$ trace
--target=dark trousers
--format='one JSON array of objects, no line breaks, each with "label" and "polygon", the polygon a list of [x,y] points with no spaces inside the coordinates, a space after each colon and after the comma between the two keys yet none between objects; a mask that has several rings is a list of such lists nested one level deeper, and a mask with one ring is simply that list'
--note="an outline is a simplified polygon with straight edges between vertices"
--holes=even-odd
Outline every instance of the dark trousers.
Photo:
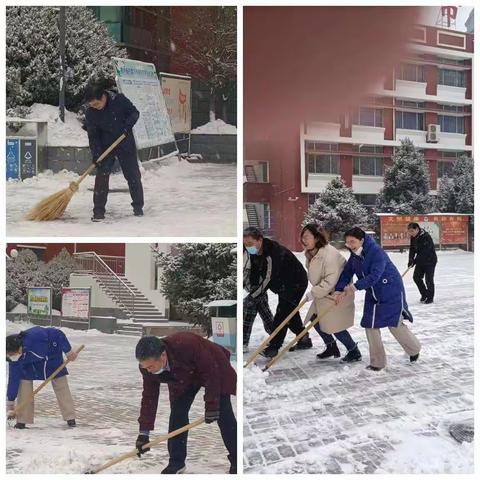
[{"label": "dark trousers", "polygon": [[[231,464],[236,466],[237,462],[237,424],[230,400],[230,395],[220,395],[220,415],[218,423],[223,441],[228,453],[228,458]],[[175,400],[170,403],[171,409],[169,421],[169,432],[173,431],[189,423],[189,410],[200,388],[198,387],[192,387],[181,397]],[[169,463],[176,466],[184,466],[187,455],[187,447],[188,431],[168,440],[168,448],[170,459]]]},{"label": "dark trousers", "polygon": [[[299,304],[305,292],[307,285],[304,288],[291,293],[291,298],[287,299],[279,295],[279,299],[277,309],[274,317],[273,330],[275,330],[282,322]],[[271,348],[280,349],[285,339],[288,327],[297,336],[304,328],[299,311],[291,319],[278,333],[272,340],[270,343]],[[304,337],[304,338],[308,337],[308,334]]]},{"label": "dark trousers", "polygon": [[119,161],[123,174],[128,184],[130,193],[132,200],[131,204],[134,210],[143,208],[144,204],[144,199],[143,188],[141,180],[141,175],[135,154],[129,155],[115,155],[104,160],[105,164],[103,162],[98,166],[95,180],[94,193],[93,197],[94,207],[93,212],[95,216],[103,216],[105,213],[105,207],[107,202],[109,190],[109,180],[112,168],[116,160]]},{"label": "dark trousers", "polygon": [[243,306],[244,309],[243,314],[243,345],[248,346],[254,321],[258,313],[261,316],[265,331],[270,335],[273,330],[273,325],[274,319],[268,303],[268,296],[266,292],[254,299],[248,296],[244,299]]},{"label": "dark trousers", "polygon": [[330,344],[334,343],[336,339],[342,343],[348,351],[353,350],[356,346],[355,342],[348,331],[344,330],[336,333],[332,335],[326,333],[321,330],[318,322],[314,327],[321,337],[327,346]]},{"label": "dark trousers", "polygon": [[[413,276],[414,282],[415,282],[422,297],[428,300],[433,300],[435,291],[434,282],[434,273],[436,265],[435,264],[431,265],[416,265]],[[425,277],[425,283],[423,282]]]}]

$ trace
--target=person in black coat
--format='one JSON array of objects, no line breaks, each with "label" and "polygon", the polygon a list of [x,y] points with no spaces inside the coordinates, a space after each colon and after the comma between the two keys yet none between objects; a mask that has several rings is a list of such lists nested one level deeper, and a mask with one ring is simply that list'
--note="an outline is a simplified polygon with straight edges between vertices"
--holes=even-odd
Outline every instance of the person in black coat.
[{"label": "person in black coat", "polygon": [[[273,321],[272,330],[276,329],[280,324],[299,304],[308,286],[307,272],[301,263],[290,250],[276,242],[264,237],[262,232],[256,227],[247,227],[243,234],[244,245],[251,257],[252,264],[263,280],[261,284],[263,291],[269,289],[278,296],[278,305]],[[302,331],[304,327],[299,313],[297,312],[288,323],[271,341],[269,345],[262,354],[267,357],[275,357],[283,344],[288,328],[297,335]],[[312,348],[312,343],[307,333],[296,346],[297,349]]]},{"label": "person in black coat", "polygon": [[120,163],[121,168],[129,187],[134,215],[139,216],[143,215],[144,198],[140,172],[137,160],[136,147],[132,129],[139,117],[139,112],[129,99],[122,94],[107,90],[99,83],[88,84],[85,94],[85,100],[88,105],[85,120],[93,163],[96,163],[100,155],[124,133],[127,137],[103,160],[98,164],[93,197],[94,205],[92,221],[102,221],[105,217],[105,208],[107,201],[109,189],[109,177],[116,160]]},{"label": "person in black coat", "polygon": [[435,289],[434,282],[434,274],[437,261],[437,257],[433,240],[429,233],[420,227],[418,223],[413,222],[408,224],[407,230],[410,237],[410,246],[408,267],[415,267],[413,278],[418,288],[421,295],[420,302],[427,304],[433,303]]}]

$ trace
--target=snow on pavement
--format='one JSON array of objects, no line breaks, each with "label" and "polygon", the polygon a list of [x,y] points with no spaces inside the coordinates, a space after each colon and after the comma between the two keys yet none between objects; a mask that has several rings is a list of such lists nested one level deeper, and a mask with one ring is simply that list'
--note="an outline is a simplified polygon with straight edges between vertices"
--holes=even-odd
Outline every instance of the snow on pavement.
[{"label": "snow on pavement", "polygon": [[[267,372],[262,372],[263,358],[244,372],[244,472],[249,473],[283,474],[288,473],[455,473],[473,473],[473,444],[459,444],[448,434],[448,425],[458,421],[472,421],[474,408],[473,385],[473,329],[474,323],[473,254],[460,251],[440,252],[436,275],[436,296],[434,305],[419,304],[419,296],[410,271],[405,278],[407,299],[414,318],[412,330],[423,344],[419,362],[413,365],[386,328],[382,332],[388,359],[387,369],[380,372],[367,372],[368,348],[364,331],[359,325],[363,302],[363,293],[356,293],[356,325],[350,330],[363,355],[363,361],[350,365],[342,365],[338,359],[317,360],[315,355],[324,349],[323,342],[315,331],[311,333],[314,349],[289,353]],[[265,337],[261,320],[256,318],[250,344],[251,353]],[[401,272],[405,271],[408,255],[396,252],[389,255]],[[276,307],[276,296],[270,295],[272,312]],[[309,305],[301,310],[304,319]],[[343,355],[344,347],[339,343]]]},{"label": "snow on pavement", "polygon": [[61,220],[47,222],[32,222],[24,219],[28,211],[43,198],[67,187],[71,181],[77,179],[79,175],[65,170],[54,175],[50,170],[33,178],[22,181],[8,181],[6,187],[7,207],[6,211],[7,231],[8,236],[172,236],[234,236],[236,232],[236,166],[228,164],[191,164],[185,161],[179,162],[175,159],[165,164],[151,165],[142,171],[145,200],[144,217],[134,217],[127,183],[121,172],[112,175],[110,179],[110,189],[121,189],[121,192],[110,192],[107,205],[106,221],[91,223],[93,203],[93,175],[83,181]]},{"label": "snow on pavement", "polygon": [[[142,387],[141,375],[134,354],[138,338],[125,336],[104,334],[94,330],[84,332],[63,328],[74,348],[83,343],[87,347],[69,367],[69,383],[76,406],[78,428],[69,429],[61,417],[52,387],[46,386],[35,399],[35,423],[27,430],[16,430],[7,425],[6,442],[7,456],[5,472],[21,474],[83,473],[135,448],[135,443],[138,433],[138,419]],[[189,431],[187,466],[187,473],[228,473],[229,463],[217,424],[208,425],[204,424]],[[140,458],[128,459],[108,469],[103,473],[127,473],[158,474],[168,463],[167,445],[165,441]],[[162,384],[155,428],[151,435],[151,439],[168,431],[169,404],[167,386]],[[205,414],[202,390],[197,396],[190,412],[190,422]],[[7,335],[26,328],[32,325],[7,322]],[[235,410],[236,396],[231,398]]]}]

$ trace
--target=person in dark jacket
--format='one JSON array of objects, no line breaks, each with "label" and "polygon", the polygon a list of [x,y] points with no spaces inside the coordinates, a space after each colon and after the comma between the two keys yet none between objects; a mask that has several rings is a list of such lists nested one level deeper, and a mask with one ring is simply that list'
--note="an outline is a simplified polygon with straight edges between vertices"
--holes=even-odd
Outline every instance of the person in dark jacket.
[{"label": "person in dark jacket", "polygon": [[[308,285],[307,273],[302,264],[290,250],[276,242],[264,237],[262,232],[257,227],[247,227],[243,233],[244,245],[251,256],[251,260],[262,279],[259,292],[264,292],[269,289],[278,296],[278,303],[272,327],[274,331],[298,305],[303,297]],[[270,358],[276,356],[284,341],[288,327],[296,335],[303,331],[304,327],[299,313],[297,312],[288,323],[271,341],[269,345],[261,354]],[[307,349],[313,346],[308,333],[296,345],[295,349]]]},{"label": "person in dark jacket", "polygon": [[94,205],[92,221],[102,221],[105,217],[105,208],[107,201],[109,189],[109,178],[116,160],[118,161],[129,187],[134,215],[143,216],[144,197],[140,171],[138,165],[135,142],[132,130],[139,117],[139,113],[137,109],[125,95],[104,89],[104,85],[97,83],[88,84],[85,94],[85,100],[89,107],[84,115],[93,162],[96,163],[100,155],[124,133],[127,137],[104,159],[98,164],[97,169],[93,196]]},{"label": "person in dark jacket", "polygon": [[408,224],[407,229],[410,239],[410,245],[408,267],[415,267],[413,278],[421,295],[420,302],[427,304],[433,303],[435,290],[434,281],[434,274],[437,262],[437,257],[433,240],[429,233],[420,227],[418,223],[413,222]]},{"label": "person in dark jacket", "polygon": [[[237,424],[232,408],[230,396],[236,394],[236,373],[230,363],[230,353],[223,347],[192,333],[182,332],[167,336],[162,339],[152,336],[143,337],[136,346],[136,356],[143,379],[143,388],[140,415],[138,420],[140,432],[136,442],[139,457],[149,449],[142,448],[149,440],[150,431],[154,429],[159,397],[160,383],[168,384],[170,407],[169,433],[189,423],[189,410],[199,390],[204,387],[205,423],[217,422],[225,445],[228,451],[228,458],[230,462],[230,473],[236,473],[237,463]],[[168,440],[169,462],[161,474],[177,474],[185,471],[188,431]]]},{"label": "person in dark jacket", "polygon": [[[45,380],[64,362],[63,353],[71,362],[77,358],[77,353],[73,351],[67,338],[61,330],[51,327],[45,328],[36,326],[16,334],[6,336],[6,351],[9,370],[7,392],[7,418],[16,418],[17,422],[14,428],[25,429],[27,424],[34,424],[34,399],[15,415],[15,400],[21,404],[33,394],[33,380]],[[74,405],[67,379],[68,371],[64,367],[51,382],[64,420],[71,427],[76,426]]]},{"label": "person in dark jacket", "polygon": [[268,301],[268,294],[266,290],[262,288],[263,280],[256,270],[255,262],[252,265],[252,258],[244,246],[243,253],[243,285],[244,289],[247,293],[243,301],[243,353],[248,352],[248,347],[254,321],[257,315],[261,317],[265,331],[270,335],[273,330],[273,316]]},{"label": "person in dark jacket", "polygon": [[[419,341],[403,322],[404,319],[413,322],[413,317],[408,308],[405,292],[401,275],[384,250],[360,228],[355,227],[345,232],[345,243],[351,254],[335,287],[337,303],[341,302],[349,293],[354,293],[358,290],[365,290],[365,299],[361,326],[365,328],[370,351],[370,364],[367,369],[377,371],[383,369],[386,365],[386,356],[381,336],[381,329],[387,327],[413,362],[417,361],[421,347]],[[350,285],[353,275],[357,277],[357,281]]]}]

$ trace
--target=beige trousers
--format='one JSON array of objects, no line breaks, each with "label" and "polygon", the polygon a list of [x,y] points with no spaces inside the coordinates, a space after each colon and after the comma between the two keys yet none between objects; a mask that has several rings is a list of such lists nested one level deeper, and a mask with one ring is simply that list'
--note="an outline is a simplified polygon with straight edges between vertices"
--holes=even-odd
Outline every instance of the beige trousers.
[{"label": "beige trousers", "polygon": [[[75,411],[74,402],[68,384],[67,376],[61,376],[63,377],[53,379],[51,383],[56,396],[57,400],[62,416],[65,421],[75,419]],[[19,411],[17,417],[17,423],[34,424],[34,401],[32,398],[32,401]],[[19,405],[25,400],[32,397],[33,389],[33,381],[29,380],[21,380],[17,400],[17,405]]]},{"label": "beige trousers", "polygon": [[[370,359],[370,365],[379,368],[384,368],[386,365],[386,355],[381,335],[381,329],[373,328],[366,328],[366,334],[369,345]],[[394,337],[408,355],[412,356],[416,355],[420,352],[421,346],[419,341],[403,322],[401,322],[398,327],[388,327]]]}]

